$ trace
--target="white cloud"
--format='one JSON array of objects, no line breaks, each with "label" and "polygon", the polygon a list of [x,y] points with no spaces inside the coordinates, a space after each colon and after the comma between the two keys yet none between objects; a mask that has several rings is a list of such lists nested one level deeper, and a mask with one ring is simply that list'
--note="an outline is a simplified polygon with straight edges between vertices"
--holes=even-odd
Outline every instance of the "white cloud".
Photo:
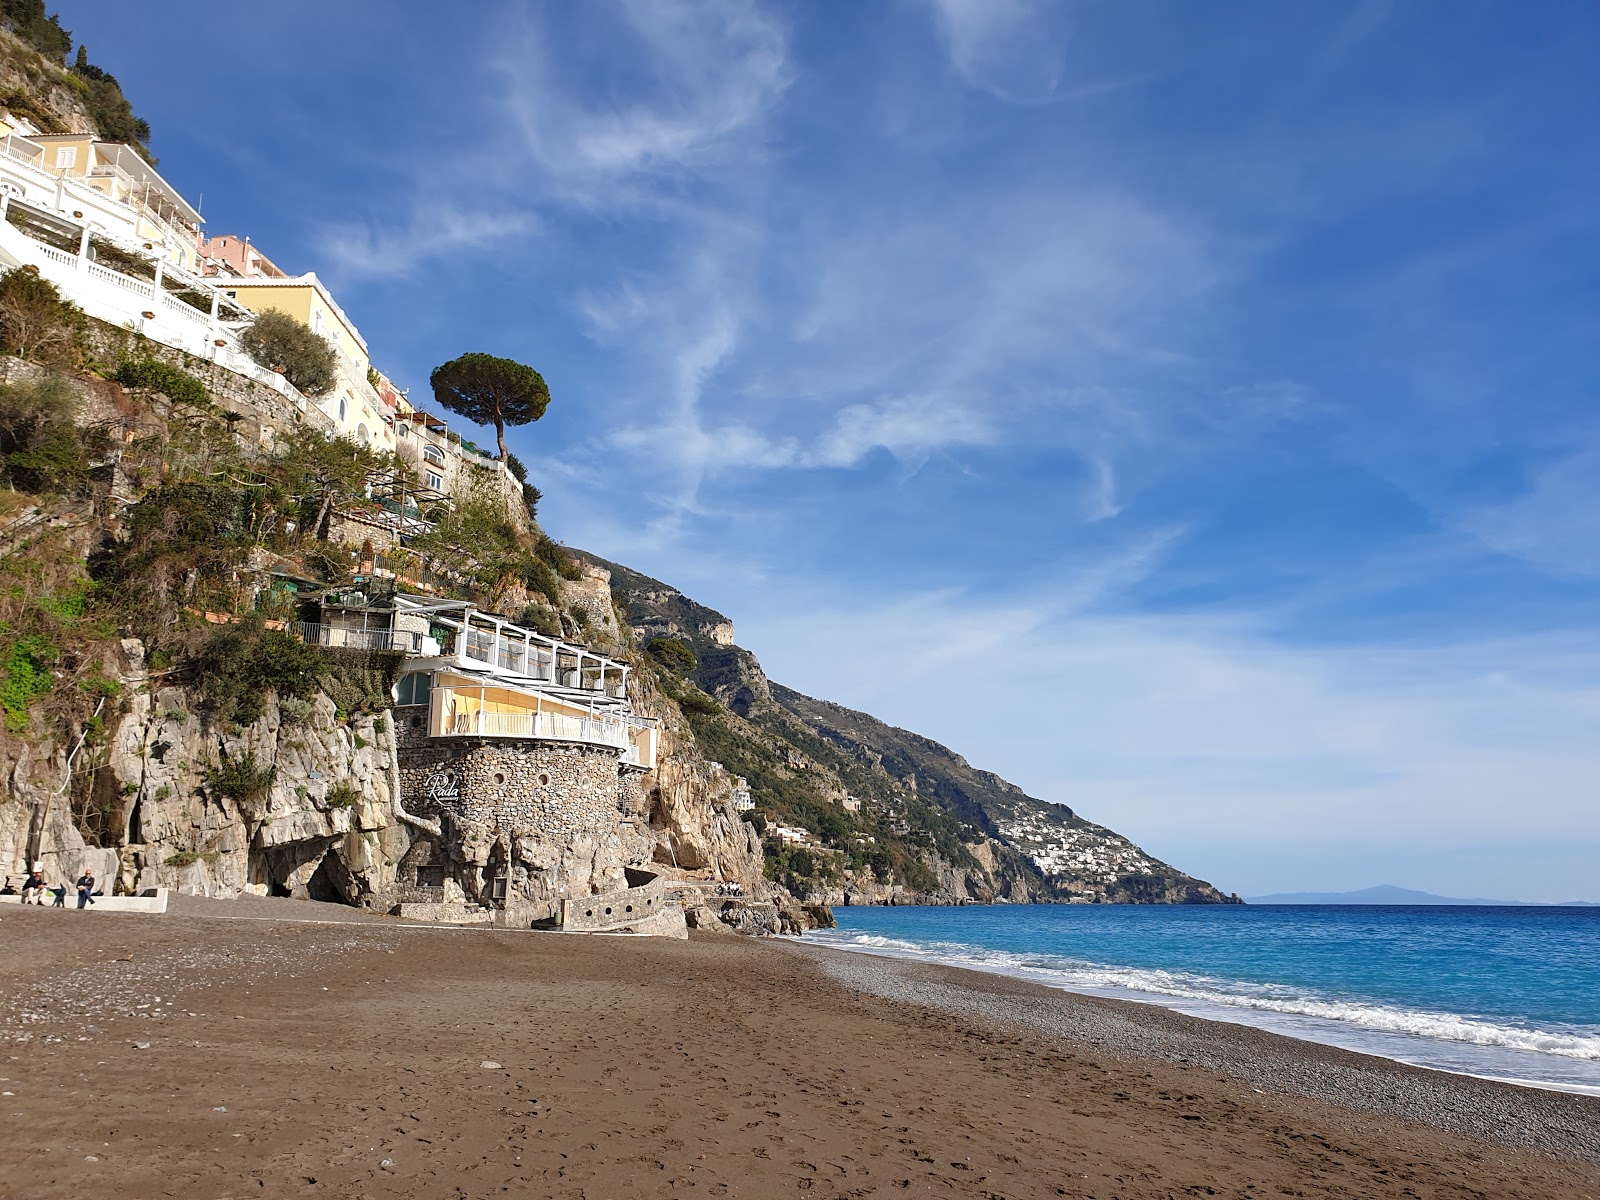
[{"label": "white cloud", "polygon": [[332,264],[328,274],[337,279],[403,278],[426,261],[466,251],[486,249],[512,238],[528,236],[537,223],[530,213],[473,211],[453,208],[447,204],[419,204],[406,227],[385,227],[347,223],[324,226],[317,238],[321,260]]},{"label": "white cloud", "polygon": [[833,427],[798,459],[798,465],[818,467],[849,467],[857,464],[874,450],[882,448],[903,461],[918,462],[936,451],[957,446],[989,444],[997,440],[997,432],[967,397],[962,403],[934,396],[905,396],[868,404],[850,405],[837,413]]},{"label": "white cloud", "polygon": [[[1600,769],[1600,638],[1584,633],[1424,645],[1293,646],[1274,640],[1251,616],[1105,615],[1102,602],[1160,561],[1158,548],[1135,558],[1090,566],[1092,577],[1051,596],[927,594],[875,606],[852,597],[789,594],[753,616],[723,602],[774,679],[941,740],[973,762],[1141,841],[1180,866],[1247,893],[1290,889],[1297,881],[1348,887],[1371,885],[1368,862],[1410,861],[1414,876],[1394,881],[1457,894],[1566,899],[1593,884],[1528,874],[1486,878],[1484,847],[1501,841],[1590,842]],[[848,657],[829,653],[838,643],[851,646]]]},{"label": "white cloud", "polygon": [[605,195],[591,190],[606,179],[714,161],[727,150],[728,139],[755,126],[786,89],[790,79],[785,32],[777,21],[751,0],[628,0],[617,7],[616,39],[608,46],[613,66],[628,49],[636,52],[627,95],[602,102],[600,89],[590,90],[588,102],[578,100],[576,90],[562,86],[563,55],[535,31],[527,31],[501,65],[510,85],[510,101],[530,155],[550,175],[581,191],[590,202],[605,203]]}]

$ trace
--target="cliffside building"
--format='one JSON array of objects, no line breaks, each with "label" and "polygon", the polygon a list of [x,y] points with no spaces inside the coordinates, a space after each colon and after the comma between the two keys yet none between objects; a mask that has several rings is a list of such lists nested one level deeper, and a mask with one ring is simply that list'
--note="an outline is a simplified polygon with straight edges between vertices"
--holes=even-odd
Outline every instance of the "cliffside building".
[{"label": "cliffside building", "polygon": [[[435,917],[487,910],[509,924],[588,922],[593,929],[640,922],[671,923],[673,906],[657,895],[634,895],[651,877],[644,871],[654,844],[644,818],[640,778],[657,765],[656,723],[635,714],[627,697],[629,666],[585,647],[540,633],[465,602],[401,593],[379,605],[347,593],[322,599],[318,623],[301,626],[302,636],[323,645],[397,651],[405,656],[396,691],[394,719],[399,793],[414,839],[398,869],[397,892],[401,915]],[[616,863],[616,904],[605,903],[586,886],[570,894],[564,879],[590,879],[599,860]]]}]

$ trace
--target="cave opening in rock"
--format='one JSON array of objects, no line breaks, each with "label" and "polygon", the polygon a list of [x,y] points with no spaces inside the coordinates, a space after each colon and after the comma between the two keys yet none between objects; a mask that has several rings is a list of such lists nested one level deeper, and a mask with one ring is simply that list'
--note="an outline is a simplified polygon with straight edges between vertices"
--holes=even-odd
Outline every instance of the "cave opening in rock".
[{"label": "cave opening in rock", "polygon": [[314,901],[345,904],[347,900],[335,881],[338,864],[335,855],[330,852],[323,857],[307,884],[307,897]]},{"label": "cave opening in rock", "polygon": [[142,844],[144,840],[142,832],[142,797],[135,801],[130,812],[126,844]]}]

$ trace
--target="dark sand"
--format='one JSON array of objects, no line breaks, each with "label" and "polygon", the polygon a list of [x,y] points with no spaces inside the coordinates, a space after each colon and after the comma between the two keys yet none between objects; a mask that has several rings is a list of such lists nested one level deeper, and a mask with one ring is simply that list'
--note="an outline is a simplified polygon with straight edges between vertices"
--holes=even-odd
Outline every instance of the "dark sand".
[{"label": "dark sand", "polygon": [[316,912],[316,905],[186,905],[165,917],[0,908],[0,1138],[0,1197],[540,1197],[928,1195],[990,1197],[1600,1197],[1600,1101],[1463,1080],[1136,1006],[1075,997],[1016,982],[720,935],[687,942],[406,927],[383,919],[335,923],[216,919],[199,911],[271,918]]}]

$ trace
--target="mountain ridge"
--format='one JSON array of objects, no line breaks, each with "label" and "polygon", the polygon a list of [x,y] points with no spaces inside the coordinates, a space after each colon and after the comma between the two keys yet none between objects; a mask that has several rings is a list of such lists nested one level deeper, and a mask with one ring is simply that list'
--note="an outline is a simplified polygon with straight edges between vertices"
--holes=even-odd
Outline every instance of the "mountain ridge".
[{"label": "mountain ridge", "polygon": [[704,752],[747,780],[754,809],[750,815],[763,829],[771,874],[798,898],[816,904],[1031,902],[1236,903],[1211,885],[1148,855],[1126,837],[1083,818],[1066,804],[1041,800],[932,739],[832,701],[816,699],[768,679],[755,655],[735,642],[734,624],[725,614],[691,599],[669,584],[583,550],[571,552],[611,573],[614,598],[643,649],[657,642],[680,641],[693,655],[684,680],[696,693],[684,707]]}]

